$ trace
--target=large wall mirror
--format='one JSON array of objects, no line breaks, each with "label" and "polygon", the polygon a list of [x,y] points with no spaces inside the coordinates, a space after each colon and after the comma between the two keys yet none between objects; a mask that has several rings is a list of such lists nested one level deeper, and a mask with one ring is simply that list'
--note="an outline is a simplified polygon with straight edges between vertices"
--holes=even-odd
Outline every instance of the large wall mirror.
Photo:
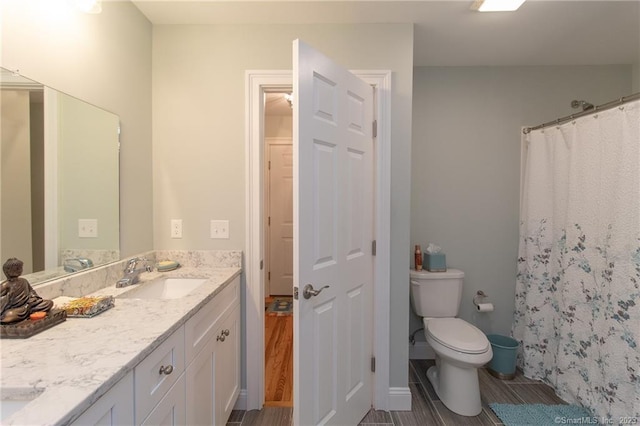
[{"label": "large wall mirror", "polygon": [[0,68],[0,137],[0,263],[13,256],[24,262],[24,275],[33,285],[120,259],[119,218],[119,116],[11,72]]}]

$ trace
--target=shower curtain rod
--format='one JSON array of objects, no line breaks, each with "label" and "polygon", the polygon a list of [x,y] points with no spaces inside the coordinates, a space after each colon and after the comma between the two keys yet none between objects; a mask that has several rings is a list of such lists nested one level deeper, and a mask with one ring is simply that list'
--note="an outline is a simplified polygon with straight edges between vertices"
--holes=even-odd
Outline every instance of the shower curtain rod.
[{"label": "shower curtain rod", "polygon": [[576,118],[584,116],[600,111],[612,108],[625,103],[639,99],[640,99],[640,92],[634,94],[611,101],[594,107],[594,108],[564,117],[532,127],[527,127],[523,129],[523,133],[527,134],[534,130],[536,130],[550,126],[564,123],[572,120]]}]

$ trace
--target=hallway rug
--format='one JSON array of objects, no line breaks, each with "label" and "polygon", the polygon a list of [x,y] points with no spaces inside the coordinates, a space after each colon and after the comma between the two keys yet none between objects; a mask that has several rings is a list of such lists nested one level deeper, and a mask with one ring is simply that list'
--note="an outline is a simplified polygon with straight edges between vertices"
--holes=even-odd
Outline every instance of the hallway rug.
[{"label": "hallway rug", "polygon": [[291,297],[278,297],[273,300],[266,308],[266,315],[293,315],[293,302]]},{"label": "hallway rug", "polygon": [[557,405],[535,404],[508,404],[493,403],[488,404],[505,426],[543,425],[564,424],[583,424],[592,422],[596,423],[593,417],[585,408],[575,405]]}]

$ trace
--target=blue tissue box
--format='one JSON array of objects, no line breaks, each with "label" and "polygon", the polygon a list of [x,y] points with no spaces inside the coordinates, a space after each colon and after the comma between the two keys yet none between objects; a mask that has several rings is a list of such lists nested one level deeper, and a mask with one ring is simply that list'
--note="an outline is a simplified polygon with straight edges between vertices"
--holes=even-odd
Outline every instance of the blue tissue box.
[{"label": "blue tissue box", "polygon": [[446,265],[446,257],[444,253],[439,253],[433,254],[425,253],[425,259],[424,263],[425,265],[425,269],[431,272],[444,272],[447,270]]}]

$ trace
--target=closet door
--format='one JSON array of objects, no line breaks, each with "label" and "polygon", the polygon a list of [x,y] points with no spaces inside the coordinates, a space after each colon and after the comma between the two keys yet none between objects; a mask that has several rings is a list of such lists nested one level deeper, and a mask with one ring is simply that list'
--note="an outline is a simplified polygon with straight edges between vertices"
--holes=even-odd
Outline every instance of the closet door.
[{"label": "closet door", "polygon": [[268,161],[268,187],[269,202],[268,225],[269,245],[268,266],[269,294],[275,296],[292,295],[293,287],[293,151],[291,139],[267,139],[269,160]]}]

